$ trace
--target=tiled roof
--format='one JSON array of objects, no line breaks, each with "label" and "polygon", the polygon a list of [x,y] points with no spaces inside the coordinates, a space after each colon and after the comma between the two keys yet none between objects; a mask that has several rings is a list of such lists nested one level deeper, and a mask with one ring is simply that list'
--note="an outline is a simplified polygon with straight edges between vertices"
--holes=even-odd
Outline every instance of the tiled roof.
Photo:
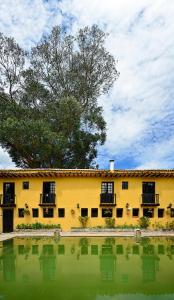
[{"label": "tiled roof", "polygon": [[6,178],[27,177],[52,177],[50,178],[57,177],[113,177],[111,178],[118,177],[174,177],[174,170],[121,170],[117,170],[111,171],[107,170],[85,169],[19,169],[9,170],[5,169],[7,170],[0,170],[0,178]]}]

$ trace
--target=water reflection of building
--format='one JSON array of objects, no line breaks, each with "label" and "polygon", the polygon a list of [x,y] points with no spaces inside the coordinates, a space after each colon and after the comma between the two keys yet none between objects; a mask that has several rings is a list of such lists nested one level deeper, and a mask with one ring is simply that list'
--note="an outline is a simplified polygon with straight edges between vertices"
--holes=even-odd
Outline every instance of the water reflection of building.
[{"label": "water reflection of building", "polygon": [[16,265],[15,260],[16,258],[14,250],[14,240],[12,239],[8,240],[3,242],[3,253],[2,257],[3,273],[3,277],[4,281],[8,281],[9,282],[15,281],[16,275]]},{"label": "water reflection of building", "polygon": [[113,253],[113,245],[105,244],[103,245],[102,246],[100,258],[100,267],[101,277],[103,281],[112,281],[114,278],[116,266],[116,258],[114,254]]},{"label": "water reflection of building", "polygon": [[[1,260],[0,281],[0,287],[1,293],[8,299],[13,299],[12,291],[15,289],[16,300],[20,299],[22,290],[24,296],[29,298],[32,292],[38,300],[44,295],[45,299],[49,297],[54,299],[56,294],[57,299],[79,299],[92,300],[106,296],[115,299],[121,293],[124,300],[128,294],[135,298],[142,294],[146,297],[149,293],[158,294],[173,293],[173,273],[174,261],[173,257],[174,251],[174,241],[171,240],[163,242],[163,239],[149,239],[141,238],[139,245],[134,238],[126,238],[106,239],[102,238],[76,239],[61,238],[58,244],[52,239],[45,238],[37,241],[34,239],[23,239],[17,238],[12,243],[11,251],[5,242],[0,251]],[[12,286],[10,281],[15,280],[16,286]],[[10,255],[9,261],[7,258],[7,251]],[[79,260],[75,259],[79,253]],[[160,273],[158,271],[160,266]]]},{"label": "water reflection of building", "polygon": [[43,248],[42,253],[40,257],[40,264],[43,275],[43,280],[46,281],[52,281],[55,279],[56,261],[56,256],[54,253],[54,248],[52,244],[47,244],[49,245],[43,245]]},{"label": "water reflection of building", "polygon": [[143,281],[146,282],[154,282],[156,279],[156,274],[158,270],[159,272],[159,258],[155,253],[155,249],[154,245],[153,245],[148,244],[143,246],[143,253],[141,259],[142,259],[142,263]]}]

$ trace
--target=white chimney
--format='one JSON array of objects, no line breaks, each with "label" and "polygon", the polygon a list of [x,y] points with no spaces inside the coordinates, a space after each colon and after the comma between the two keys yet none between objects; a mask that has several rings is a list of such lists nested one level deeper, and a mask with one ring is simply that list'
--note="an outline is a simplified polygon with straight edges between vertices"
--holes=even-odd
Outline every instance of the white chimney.
[{"label": "white chimney", "polygon": [[114,160],[110,160],[109,163],[110,161],[110,171],[114,171]]}]

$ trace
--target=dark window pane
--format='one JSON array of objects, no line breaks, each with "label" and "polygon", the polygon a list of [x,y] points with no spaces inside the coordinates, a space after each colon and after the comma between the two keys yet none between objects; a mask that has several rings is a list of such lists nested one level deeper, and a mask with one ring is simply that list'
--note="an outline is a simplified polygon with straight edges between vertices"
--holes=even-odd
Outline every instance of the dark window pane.
[{"label": "dark window pane", "polygon": [[133,255],[138,255],[139,253],[139,246],[137,245],[133,245],[132,251]]},{"label": "dark window pane", "polygon": [[27,181],[28,182],[23,182],[23,189],[29,189],[29,182]]},{"label": "dark window pane", "polygon": [[43,217],[46,218],[52,218],[53,216],[53,208],[44,208],[43,211]]},{"label": "dark window pane", "polygon": [[6,203],[15,203],[15,185],[12,181],[12,183],[3,183],[3,202]]},{"label": "dark window pane", "polygon": [[91,211],[91,217],[95,217],[93,218],[98,217],[98,208],[92,208]]},{"label": "dark window pane", "polygon": [[143,254],[152,255],[154,255],[155,252],[154,245],[147,245],[143,247]]},{"label": "dark window pane", "polygon": [[173,219],[174,215],[174,208],[171,208],[171,216]]},{"label": "dark window pane", "polygon": [[132,213],[133,218],[134,217],[138,217],[139,215],[139,209],[137,208],[133,208]]},{"label": "dark window pane", "polygon": [[55,182],[43,182],[43,194],[46,194],[53,193],[54,195],[55,191]]},{"label": "dark window pane", "polygon": [[155,182],[143,182],[143,195],[144,193],[155,194]]},{"label": "dark window pane", "polygon": [[163,255],[161,254],[165,254],[165,252],[164,245],[160,245],[159,243],[158,248],[158,254]]},{"label": "dark window pane", "polygon": [[104,218],[108,217],[112,217],[112,209],[108,208],[102,208],[102,217]]},{"label": "dark window pane", "polygon": [[58,245],[58,254],[60,255],[64,255],[65,253],[65,246],[63,245]]},{"label": "dark window pane", "polygon": [[33,208],[32,210],[33,218],[37,218],[39,216],[38,213],[38,208]]},{"label": "dark window pane", "polygon": [[122,218],[123,216],[123,208],[117,208],[116,213],[116,217],[118,218]]},{"label": "dark window pane", "polygon": [[171,255],[174,255],[174,245],[171,245]]},{"label": "dark window pane", "polygon": [[53,245],[45,244],[47,245],[43,245],[43,254],[46,255],[53,255],[54,253]]},{"label": "dark window pane", "polygon": [[38,254],[38,245],[32,245],[32,254],[34,255]]},{"label": "dark window pane", "polygon": [[102,183],[102,188],[101,192],[103,193],[107,193],[107,183],[102,182],[104,183]]},{"label": "dark window pane", "polygon": [[81,255],[88,255],[88,246],[84,245],[82,246],[81,247]]},{"label": "dark window pane", "polygon": [[88,216],[88,208],[81,208],[81,216],[84,217]]},{"label": "dark window pane", "polygon": [[158,218],[163,218],[164,216],[164,209],[158,209]]},{"label": "dark window pane", "polygon": [[117,245],[116,248],[116,253],[121,255],[122,253],[123,255],[123,245]]},{"label": "dark window pane", "polygon": [[58,211],[58,217],[60,218],[64,218],[65,216],[65,209],[63,208],[59,208]]},{"label": "dark window pane", "polygon": [[155,209],[151,208],[147,209],[149,208],[145,209],[144,207],[143,212],[143,216],[151,218],[153,218],[154,214],[154,210]]},{"label": "dark window pane", "polygon": [[18,216],[19,218],[23,218],[24,216],[24,209],[23,208],[19,208],[18,211]]},{"label": "dark window pane", "polygon": [[114,182],[102,182],[101,191],[101,193],[109,193],[113,194],[114,192]]},{"label": "dark window pane", "polygon": [[4,183],[3,186],[3,193],[8,194],[14,194],[15,189],[15,185],[12,181],[12,183]]},{"label": "dark window pane", "polygon": [[24,245],[18,245],[18,254],[21,255],[25,254],[25,249]]},{"label": "dark window pane", "polygon": [[91,245],[91,255],[98,255],[98,245]]},{"label": "dark window pane", "polygon": [[104,244],[106,245],[102,245],[102,255],[109,255],[113,254],[113,246],[112,245],[108,245]]},{"label": "dark window pane", "polygon": [[127,181],[123,181],[122,184],[122,189],[128,189],[128,182]]}]

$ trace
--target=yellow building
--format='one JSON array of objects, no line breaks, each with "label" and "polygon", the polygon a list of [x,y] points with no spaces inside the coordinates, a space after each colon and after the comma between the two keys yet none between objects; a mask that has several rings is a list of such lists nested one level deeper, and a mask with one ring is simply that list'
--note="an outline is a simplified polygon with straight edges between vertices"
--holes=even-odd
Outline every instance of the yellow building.
[{"label": "yellow building", "polygon": [[0,170],[0,231],[3,232],[13,231],[19,223],[29,224],[39,222],[45,224],[60,224],[63,231],[69,230],[73,227],[78,227],[82,226],[79,220],[79,216],[83,217],[88,216],[87,226],[92,227],[105,225],[106,217],[111,217],[115,219],[115,225],[138,225],[139,218],[143,216],[149,216],[151,219],[151,226],[158,224],[164,225],[174,220],[174,170],[113,170],[112,164],[110,170],[96,170],[92,169],[78,170],[46,169]]}]

